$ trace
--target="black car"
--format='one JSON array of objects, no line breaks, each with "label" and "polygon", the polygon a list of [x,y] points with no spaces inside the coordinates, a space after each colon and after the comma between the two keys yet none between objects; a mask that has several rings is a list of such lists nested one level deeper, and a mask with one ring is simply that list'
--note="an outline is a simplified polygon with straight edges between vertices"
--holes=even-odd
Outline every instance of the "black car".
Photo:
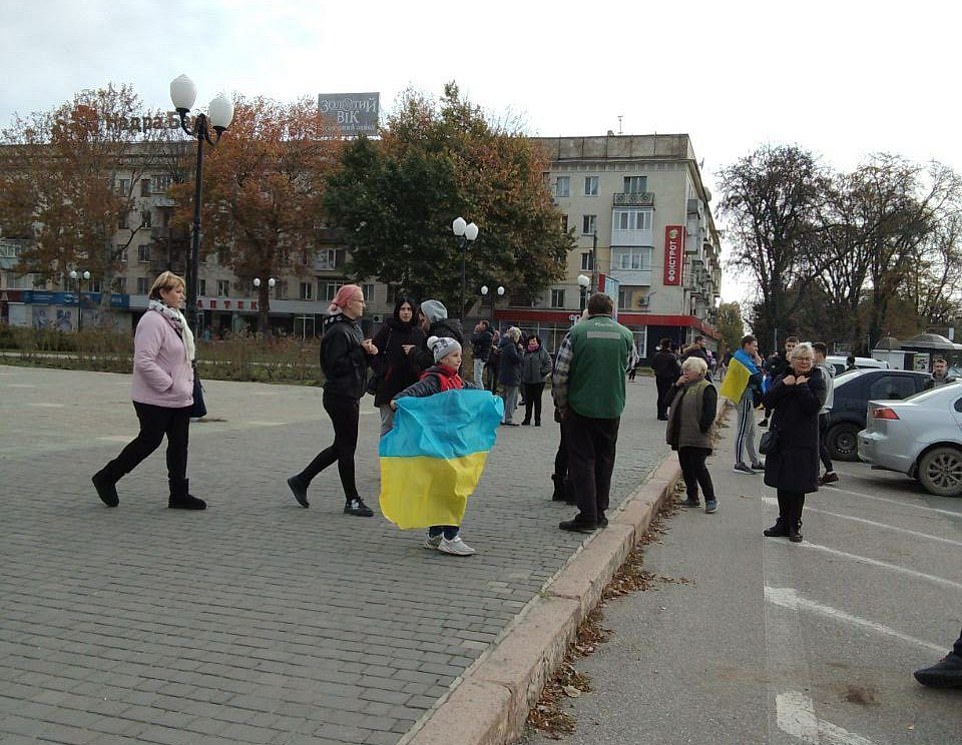
[{"label": "black car", "polygon": [[857,433],[866,428],[867,406],[869,400],[899,400],[923,390],[932,378],[928,373],[906,370],[880,369],[863,369],[848,370],[835,376],[833,406],[830,411],[827,441],[832,458],[845,461],[857,461]]}]

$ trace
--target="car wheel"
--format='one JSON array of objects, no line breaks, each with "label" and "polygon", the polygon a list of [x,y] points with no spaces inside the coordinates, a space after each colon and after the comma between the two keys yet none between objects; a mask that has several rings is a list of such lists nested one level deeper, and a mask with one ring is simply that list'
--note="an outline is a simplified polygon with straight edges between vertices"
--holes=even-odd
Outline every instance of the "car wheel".
[{"label": "car wheel", "polygon": [[962,494],[962,451],[952,447],[937,447],[925,453],[919,460],[918,479],[927,491],[937,496],[957,496]]},{"label": "car wheel", "polygon": [[856,423],[844,422],[831,427],[827,434],[827,441],[830,453],[833,459],[845,461],[857,461],[857,435],[861,428]]}]

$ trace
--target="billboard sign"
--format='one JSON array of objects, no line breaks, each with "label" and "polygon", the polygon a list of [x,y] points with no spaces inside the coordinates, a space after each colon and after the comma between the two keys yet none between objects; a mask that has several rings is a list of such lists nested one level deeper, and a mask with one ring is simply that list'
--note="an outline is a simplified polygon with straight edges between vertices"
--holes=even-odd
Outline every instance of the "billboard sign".
[{"label": "billboard sign", "polygon": [[663,285],[668,286],[681,286],[682,279],[685,232],[684,226],[678,225],[667,225],[665,230],[664,275]]},{"label": "billboard sign", "polygon": [[319,94],[318,99],[319,112],[328,117],[339,129],[343,135],[353,135],[360,134],[373,135],[377,131],[379,108],[379,92],[365,93]]}]

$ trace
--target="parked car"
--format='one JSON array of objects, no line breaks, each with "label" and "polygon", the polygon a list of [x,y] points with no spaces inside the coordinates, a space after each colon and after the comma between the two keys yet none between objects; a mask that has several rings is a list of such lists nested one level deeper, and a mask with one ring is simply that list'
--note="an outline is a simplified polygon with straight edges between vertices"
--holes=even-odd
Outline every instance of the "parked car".
[{"label": "parked car", "polygon": [[956,382],[927,390],[901,401],[870,400],[867,407],[868,419],[866,428],[858,433],[858,454],[860,459],[878,468],[901,472],[918,480],[929,493],[941,496],[962,496],[962,383]]},{"label": "parked car", "polygon": [[900,400],[923,390],[930,379],[930,375],[924,372],[884,369],[857,369],[838,374],[835,378],[833,407],[830,412],[826,439],[832,458],[844,461],[857,461],[858,432],[866,427],[866,413],[869,400]]},{"label": "parked car", "polygon": [[[888,362],[865,357],[855,357],[855,369],[870,368],[889,368],[890,366]],[[847,367],[847,356],[837,355],[830,355],[826,357],[826,362],[834,367],[836,374],[844,372]]]}]

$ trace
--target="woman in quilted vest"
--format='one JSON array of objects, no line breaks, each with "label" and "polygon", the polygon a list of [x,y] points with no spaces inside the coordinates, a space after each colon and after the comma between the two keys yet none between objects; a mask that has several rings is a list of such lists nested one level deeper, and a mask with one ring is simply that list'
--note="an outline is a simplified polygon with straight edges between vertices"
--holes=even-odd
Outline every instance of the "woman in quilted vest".
[{"label": "woman in quilted vest", "polygon": [[666,440],[677,453],[686,487],[687,499],[681,504],[686,507],[699,507],[699,485],[704,494],[706,513],[714,513],[717,509],[717,501],[712,481],[705,461],[712,451],[711,430],[717,407],[717,392],[712,383],[706,379],[708,364],[700,357],[690,356],[681,364],[682,373],[675,384],[676,391],[671,404],[666,434]]}]

